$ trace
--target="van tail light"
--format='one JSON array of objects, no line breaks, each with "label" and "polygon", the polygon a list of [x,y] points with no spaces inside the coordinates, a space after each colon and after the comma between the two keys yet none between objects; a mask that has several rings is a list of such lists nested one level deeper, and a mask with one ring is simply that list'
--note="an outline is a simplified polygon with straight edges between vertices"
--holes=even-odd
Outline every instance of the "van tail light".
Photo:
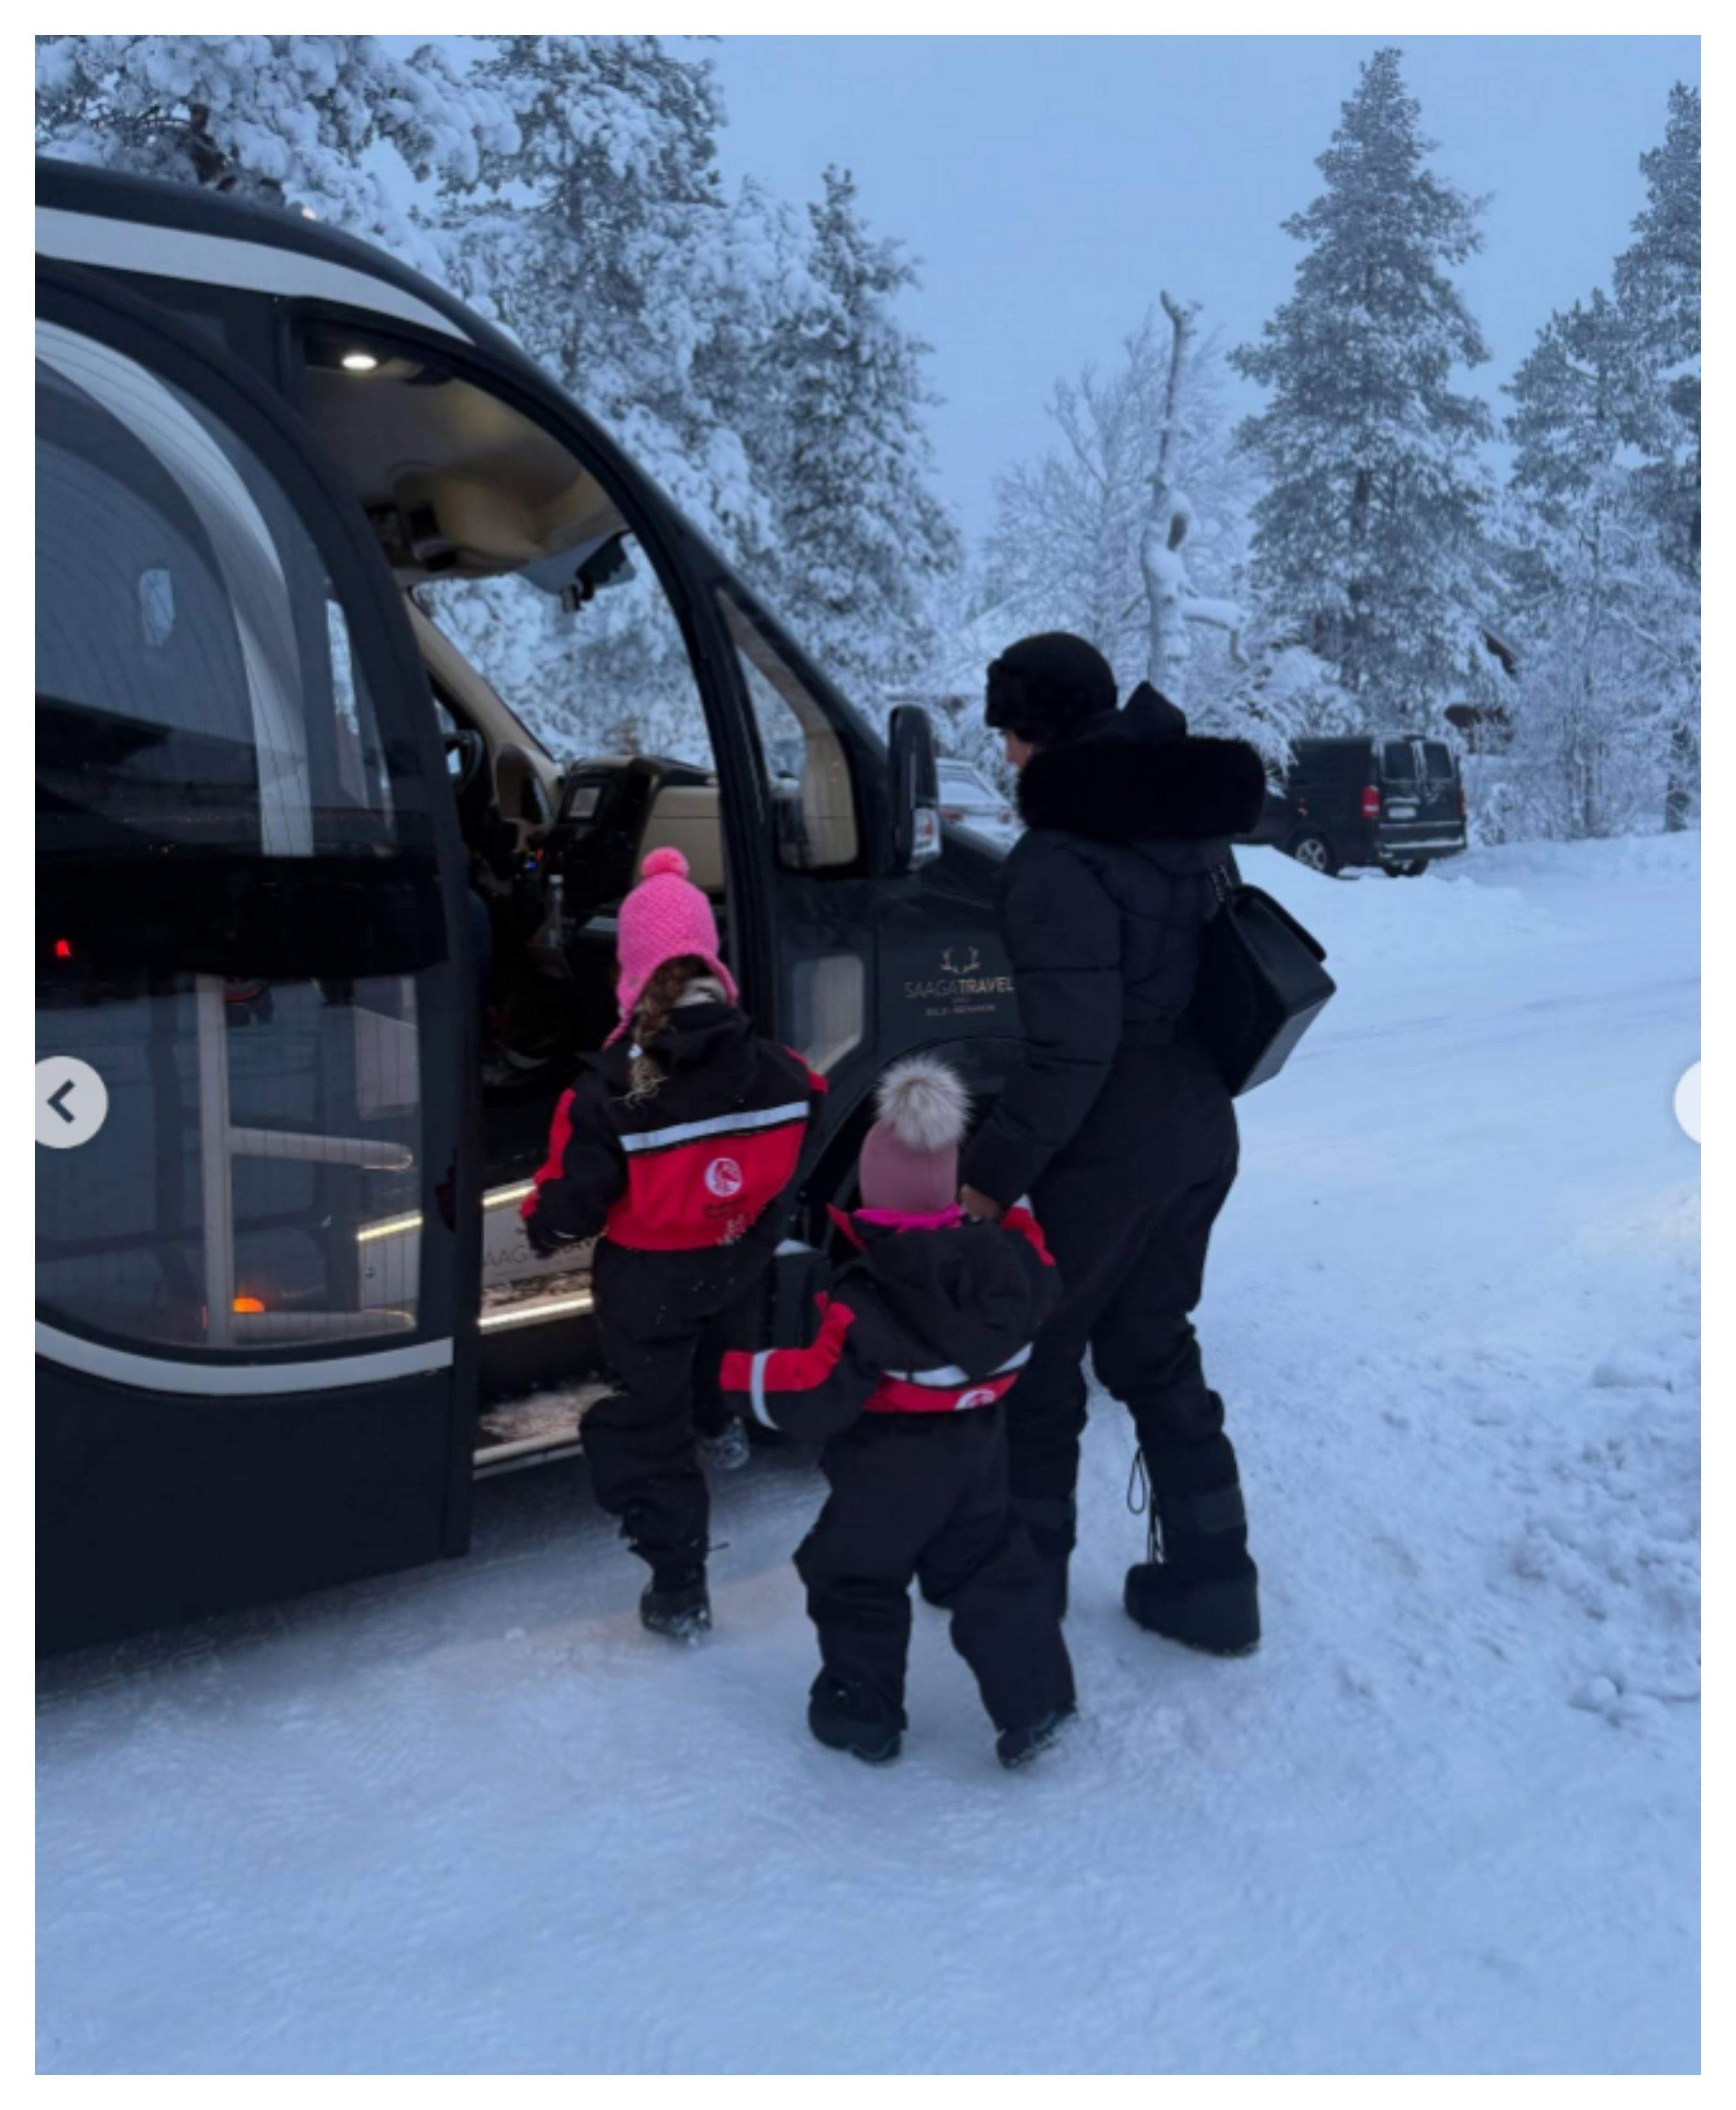
[{"label": "van tail light", "polygon": [[1381,795],[1377,786],[1370,785],[1364,787],[1361,795],[1361,813],[1363,820],[1374,821],[1380,817],[1381,808]]}]

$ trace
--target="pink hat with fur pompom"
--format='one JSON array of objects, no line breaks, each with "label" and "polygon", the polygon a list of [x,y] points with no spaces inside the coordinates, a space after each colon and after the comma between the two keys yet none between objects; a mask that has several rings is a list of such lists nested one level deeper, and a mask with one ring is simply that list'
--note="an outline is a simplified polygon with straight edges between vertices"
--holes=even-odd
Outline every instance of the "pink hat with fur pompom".
[{"label": "pink hat with fur pompom", "polygon": [[720,941],[713,911],[705,893],[688,881],[688,861],[678,849],[666,846],[653,851],[644,862],[640,882],[624,898],[618,916],[617,996],[621,1020],[615,1034],[623,1030],[645,985],[658,968],[672,958],[697,956],[722,985],[731,1003],[739,1001],[737,985],[719,956]]}]

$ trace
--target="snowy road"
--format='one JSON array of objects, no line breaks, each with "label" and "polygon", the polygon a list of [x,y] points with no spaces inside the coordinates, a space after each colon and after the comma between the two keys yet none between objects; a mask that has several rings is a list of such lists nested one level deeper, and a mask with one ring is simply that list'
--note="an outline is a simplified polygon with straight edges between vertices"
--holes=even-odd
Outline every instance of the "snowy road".
[{"label": "snowy road", "polygon": [[1282,1081],[1245,1103],[1244,1175],[1216,1244],[1201,1331],[1243,1455],[1268,1637],[1250,1661],[1203,1662],[1132,1629],[1118,1605],[1141,1528],[1122,1506],[1131,1445],[1119,1410],[1100,1400],[1089,1436],[1071,1638],[1088,1714],[1069,1750],[1027,1776],[1005,1777],[937,1615],[920,1612],[905,1760],[876,1773],[817,1750],[801,1728],[811,1648],[789,1555],[817,1500],[807,1460],[768,1456],[720,1489],[716,1636],[690,1655],[649,1643],[632,1617],[636,1578],[567,1469],[486,1484],[472,1560],[46,1669],[40,1720],[40,2061],[52,2071],[1680,2071],[1698,2065],[1698,1153],[1671,1119],[1670,1091],[1698,1050],[1698,839],[1478,852],[1450,877],[1334,885],[1261,853],[1249,865],[1327,939],[1344,994]]}]

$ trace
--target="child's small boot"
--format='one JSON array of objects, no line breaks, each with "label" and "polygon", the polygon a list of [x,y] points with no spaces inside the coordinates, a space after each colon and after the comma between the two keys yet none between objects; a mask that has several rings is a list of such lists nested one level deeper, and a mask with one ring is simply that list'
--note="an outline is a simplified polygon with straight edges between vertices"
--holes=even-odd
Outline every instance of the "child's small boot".
[{"label": "child's small boot", "polygon": [[698,1432],[697,1439],[701,1456],[713,1470],[730,1472],[746,1467],[751,1457],[751,1441],[746,1422],[737,1415],[723,1419],[714,1430]]},{"label": "child's small boot", "polygon": [[1257,1568],[1247,1551],[1247,1523],[1233,1447],[1219,1433],[1197,1443],[1144,1445],[1141,1454],[1150,1484],[1151,1518],[1148,1560],[1128,1569],[1124,1585],[1124,1609],[1137,1624],[1190,1647],[1223,1656],[1252,1653],[1260,1637]]},{"label": "child's small boot", "polygon": [[652,1578],[642,1594],[640,1610],[642,1623],[648,1630],[683,1642],[694,1642],[711,1629],[712,1618],[705,1567],[690,1563],[653,1565]]},{"label": "child's small boot", "polygon": [[848,1753],[868,1764],[882,1764],[897,1759],[902,1748],[902,1718],[889,1716],[868,1695],[840,1678],[823,1672],[811,1687],[808,1713],[809,1727],[815,1738],[830,1749]]},{"label": "child's small boot", "polygon": [[1015,1770],[1032,1762],[1051,1746],[1075,1718],[1077,1710],[1070,1707],[1050,1712],[1030,1725],[1003,1730],[997,1738],[996,1755],[1002,1766]]}]

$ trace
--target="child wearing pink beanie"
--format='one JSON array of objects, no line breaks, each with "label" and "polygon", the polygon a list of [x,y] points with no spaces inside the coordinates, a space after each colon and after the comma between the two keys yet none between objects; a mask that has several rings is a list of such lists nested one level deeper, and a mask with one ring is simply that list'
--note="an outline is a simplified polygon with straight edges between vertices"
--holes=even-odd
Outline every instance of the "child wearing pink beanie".
[{"label": "child wearing pink beanie", "polygon": [[957,1072],[932,1055],[913,1055],[886,1073],[857,1166],[861,1207],[835,1221],[855,1253],[821,1304],[816,1334],[809,1347],[726,1354],[722,1388],[767,1425],[823,1444],[820,1460],[830,1495],[796,1555],[822,1661],[809,1695],[808,1727],[819,1742],[874,1764],[895,1759],[902,1747],[911,1582],[951,1615],[953,1643],[975,1675],[1003,1765],[1022,1767],[1048,1749],[1074,1714],[1074,1683],[1055,1600],[1009,1497],[1004,1402],[1028,1359],[1032,1339],[1059,1297],[1059,1280],[1034,1217],[1019,1204],[994,1222],[970,1220],[957,1202],[958,1155],[969,1119],[969,1096]]},{"label": "child wearing pink beanie", "polygon": [[548,1156],[521,1211],[532,1249],[545,1256],[596,1238],[591,1278],[601,1348],[617,1389],[587,1413],[581,1432],[594,1494],[652,1572],[640,1609],[648,1628],[689,1641],[708,1629],[708,1496],[695,1431],[723,1418],[717,1375],[721,1353],[760,1333],[767,1279],[816,1096],[826,1087],[797,1055],[754,1034],[721,953],[714,912],[676,849],[652,852],[618,913],[618,1025],[556,1107]]}]

